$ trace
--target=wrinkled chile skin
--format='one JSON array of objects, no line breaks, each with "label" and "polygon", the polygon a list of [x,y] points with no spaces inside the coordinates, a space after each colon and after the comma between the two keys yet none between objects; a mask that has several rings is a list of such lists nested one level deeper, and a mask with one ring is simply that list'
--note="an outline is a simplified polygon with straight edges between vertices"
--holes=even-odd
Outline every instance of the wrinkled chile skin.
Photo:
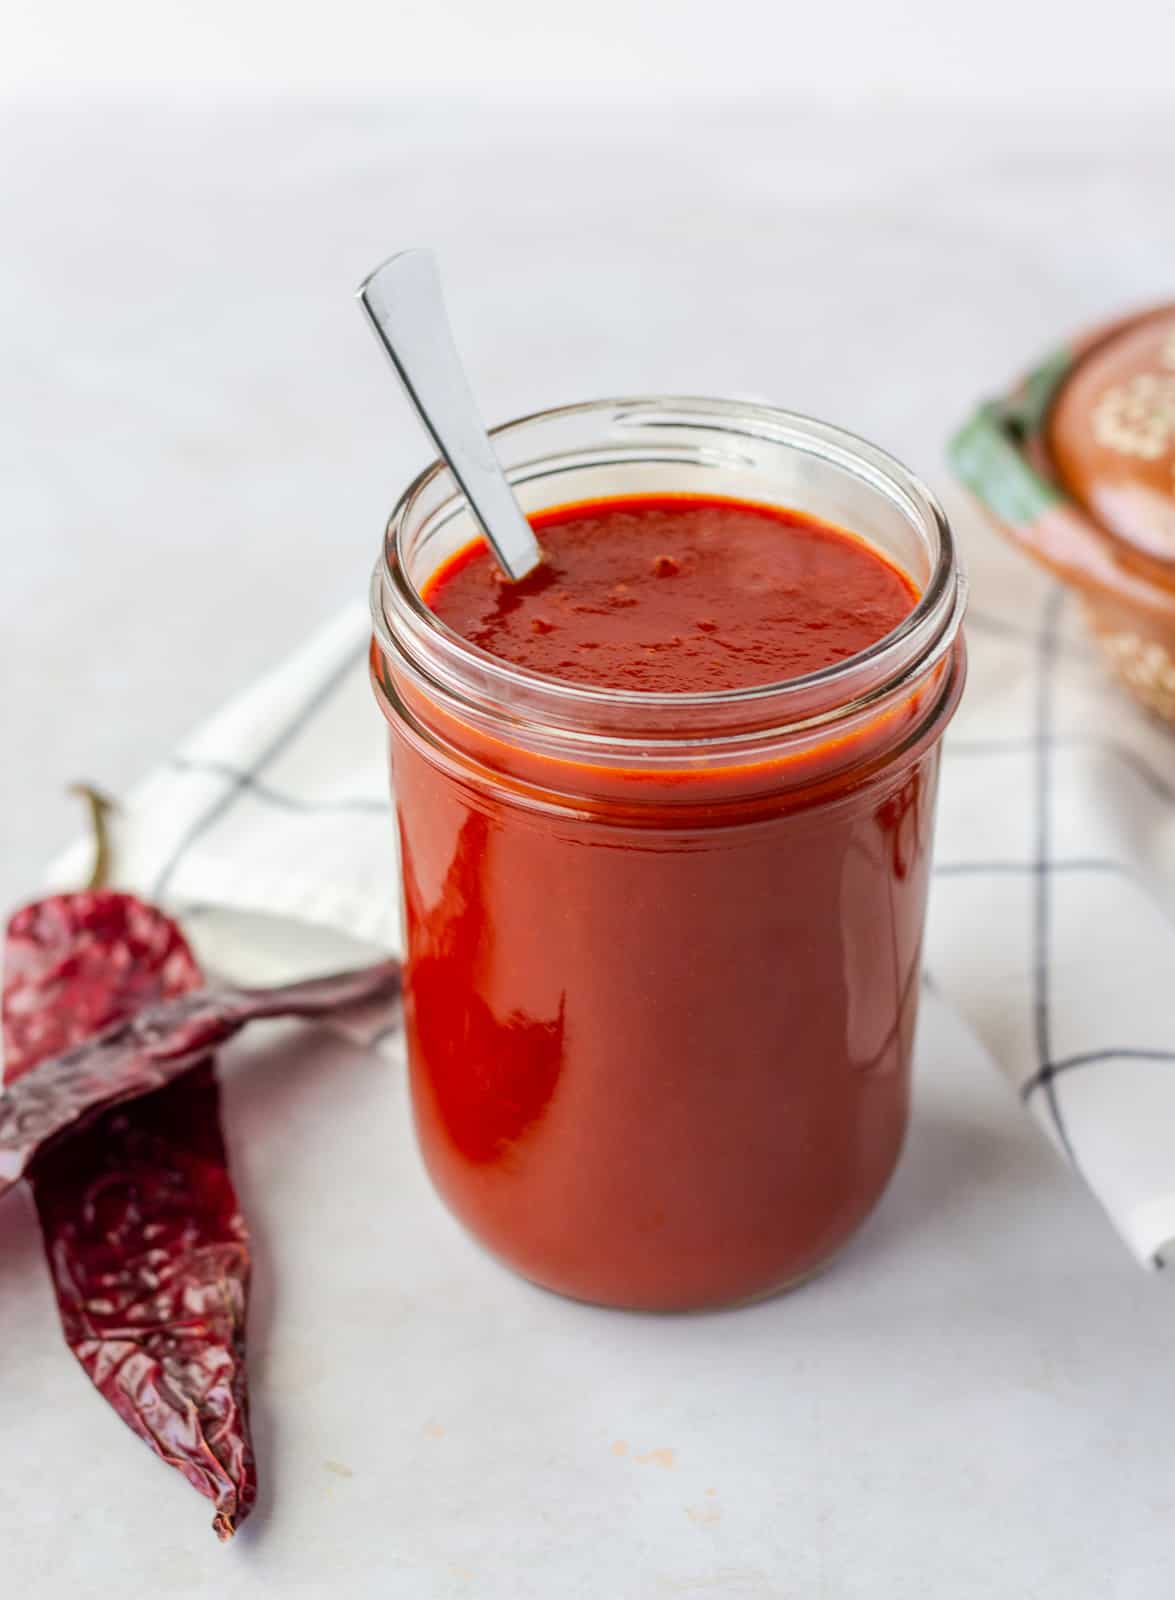
[{"label": "wrinkled chile skin", "polygon": [[[117,1106],[36,1156],[31,1182],[66,1342],[93,1383],[127,1425],[215,1505],[214,1530],[224,1540],[247,1518],[256,1498],[256,1469],[249,1425],[244,1342],[250,1267],[248,1231],[232,1183],[220,1124],[218,1087],[210,1059],[177,1081],[126,1106]],[[191,993],[203,985],[203,977],[178,926],[166,914],[130,895],[96,889],[37,901],[14,914],[7,928],[3,1002],[4,1082],[14,1083],[39,1064],[150,1005]]]}]

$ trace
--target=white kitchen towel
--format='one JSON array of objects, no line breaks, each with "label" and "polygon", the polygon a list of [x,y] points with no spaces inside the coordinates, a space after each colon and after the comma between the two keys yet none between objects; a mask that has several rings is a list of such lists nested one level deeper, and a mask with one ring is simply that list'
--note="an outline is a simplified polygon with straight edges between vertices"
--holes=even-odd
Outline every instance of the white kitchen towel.
[{"label": "white kitchen towel", "polygon": [[[1159,1266],[1175,1235],[1175,734],[1144,716],[1107,677],[1085,637],[1076,603],[1004,548],[963,509],[972,583],[969,686],[946,743],[927,945],[928,977],[970,1025],[1065,1156],[1088,1183],[1140,1261]],[[397,949],[399,942],[394,825],[388,803],[385,738],[367,678],[368,614],[358,603],[183,743],[175,756],[124,800],[114,822],[119,882],[177,912],[208,965],[255,982],[345,963],[370,948]],[[88,847],[83,840],[54,865],[52,880],[63,887],[83,880]]]}]

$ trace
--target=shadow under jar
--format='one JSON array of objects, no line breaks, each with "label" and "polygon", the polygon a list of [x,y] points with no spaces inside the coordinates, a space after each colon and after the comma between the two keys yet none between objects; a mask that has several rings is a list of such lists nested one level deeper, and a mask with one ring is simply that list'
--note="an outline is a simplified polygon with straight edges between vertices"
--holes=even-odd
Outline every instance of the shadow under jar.
[{"label": "shadow under jar", "polygon": [[931,495],[893,459],[839,429],[764,407],[708,400],[642,399],[584,403],[498,428],[494,444],[527,514],[613,496],[706,494],[788,507],[851,531],[908,574],[921,598],[893,633],[853,657],[793,681],[708,693],[656,693],[595,687],[540,675],[481,650],[444,626],[420,592],[477,531],[446,469],[434,465],[408,491],[393,514],[373,583],[373,683],[388,725],[403,870],[408,1051],[416,1126],[430,1176],[454,1213],[486,1247],[530,1279],[568,1295],[613,1306],[665,1310],[729,1304],[775,1292],[814,1272],[874,1207],[897,1161],[906,1125],[939,743],[963,687],[962,586],[949,527]]}]

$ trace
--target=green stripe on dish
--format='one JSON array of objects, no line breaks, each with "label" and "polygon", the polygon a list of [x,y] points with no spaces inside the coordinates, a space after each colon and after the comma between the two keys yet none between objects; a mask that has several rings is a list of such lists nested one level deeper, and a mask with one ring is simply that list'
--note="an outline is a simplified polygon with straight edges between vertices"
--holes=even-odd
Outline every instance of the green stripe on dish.
[{"label": "green stripe on dish", "polygon": [[1014,397],[1009,401],[1008,406],[1025,435],[1041,432],[1055,393],[1061,381],[1068,373],[1073,363],[1073,353],[1067,348],[1063,348],[1049,357],[1029,374]]},{"label": "green stripe on dish", "polygon": [[1027,526],[1064,498],[1056,487],[1030,465],[1023,449],[1029,438],[1040,434],[1056,389],[1072,364],[1072,353],[1064,348],[1035,369],[1012,396],[981,406],[949,443],[948,456],[960,478],[995,516],[1013,526]]}]

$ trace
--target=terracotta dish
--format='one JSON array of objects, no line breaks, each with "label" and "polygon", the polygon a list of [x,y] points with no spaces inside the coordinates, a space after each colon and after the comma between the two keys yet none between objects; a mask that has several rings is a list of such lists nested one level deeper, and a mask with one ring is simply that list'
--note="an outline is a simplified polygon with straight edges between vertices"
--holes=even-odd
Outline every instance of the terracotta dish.
[{"label": "terracotta dish", "polygon": [[956,471],[1003,532],[1080,594],[1088,623],[1115,672],[1146,707],[1175,723],[1175,305],[1166,305],[1105,326],[1051,356],[1008,395],[982,406],[950,443],[950,456]]}]

